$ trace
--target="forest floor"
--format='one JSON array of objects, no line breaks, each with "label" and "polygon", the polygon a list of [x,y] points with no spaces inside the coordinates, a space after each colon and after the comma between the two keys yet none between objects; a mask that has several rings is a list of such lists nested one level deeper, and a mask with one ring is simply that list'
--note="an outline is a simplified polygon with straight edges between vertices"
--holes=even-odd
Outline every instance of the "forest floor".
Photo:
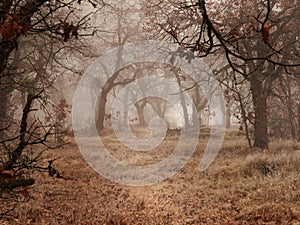
[{"label": "forest floor", "polygon": [[[35,176],[36,182],[30,191],[32,198],[27,202],[18,205],[14,212],[0,220],[0,224],[54,224],[94,224],[119,225],[176,224],[180,225],[189,224],[300,224],[300,144],[286,141],[271,142],[269,151],[251,151],[248,147],[244,136],[237,136],[237,132],[228,132],[226,136],[221,149],[215,160],[206,171],[200,173],[198,166],[208,139],[206,135],[201,136],[194,155],[180,172],[168,179],[160,183],[148,186],[127,186],[115,183],[104,178],[94,171],[85,161],[73,140],[70,145],[61,148],[47,153],[46,159],[59,158],[53,163],[66,179],[61,179],[38,173]],[[157,161],[157,155],[165,156],[169,154],[178,142],[179,134],[175,132],[169,134],[157,151],[146,156],[150,160]],[[122,156],[126,155],[126,151],[113,135],[107,133],[102,139],[105,144],[109,145],[112,154]]]}]

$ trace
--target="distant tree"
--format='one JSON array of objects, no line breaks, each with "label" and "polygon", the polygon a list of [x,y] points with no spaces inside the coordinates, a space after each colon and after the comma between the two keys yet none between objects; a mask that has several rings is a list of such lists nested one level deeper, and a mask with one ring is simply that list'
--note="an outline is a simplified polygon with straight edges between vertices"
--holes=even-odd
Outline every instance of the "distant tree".
[{"label": "distant tree", "polygon": [[275,82],[271,90],[270,96],[268,100],[269,104],[268,114],[269,114],[270,134],[272,137],[286,139],[299,140],[299,115],[298,108],[300,100],[299,96],[300,86],[300,81],[298,76],[291,76],[283,72]]},{"label": "distant tree", "polygon": [[[111,48],[118,47],[130,42],[139,40],[139,29],[140,19],[138,14],[137,16],[137,11],[130,5],[126,3],[126,1],[119,2],[113,2],[106,8],[105,12],[107,15],[108,20],[102,25],[101,31],[97,32],[96,35],[105,45]],[[105,128],[104,124],[106,111],[107,107],[107,101],[110,93],[118,86],[122,86],[134,81],[139,71],[133,67],[127,67],[113,74],[107,74],[107,80],[101,91],[98,99],[97,110],[96,122],[98,130],[102,130]],[[114,63],[116,68],[123,64],[122,53],[123,55],[122,48],[120,48],[118,53],[118,57]],[[124,72],[125,72],[131,69],[133,76],[124,76]]]}]

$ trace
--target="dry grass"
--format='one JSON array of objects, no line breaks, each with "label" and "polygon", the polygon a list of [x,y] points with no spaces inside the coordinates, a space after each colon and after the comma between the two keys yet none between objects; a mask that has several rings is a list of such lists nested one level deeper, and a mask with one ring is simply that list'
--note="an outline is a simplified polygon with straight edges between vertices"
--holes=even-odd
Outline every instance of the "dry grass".
[{"label": "dry grass", "polygon": [[[167,180],[156,185],[141,187],[132,187],[119,185],[105,179],[92,170],[81,156],[75,144],[52,152],[48,157],[61,157],[55,165],[69,180],[59,179],[36,174],[36,183],[31,192],[34,199],[17,207],[14,215],[10,215],[0,222],[4,224],[105,224],[109,225],[122,224],[217,224],[299,224],[300,213],[300,144],[291,142],[285,142],[271,143],[270,150],[262,152],[252,152],[248,149],[246,141],[243,137],[233,135],[231,131],[226,137],[221,150],[213,164],[205,172],[199,172],[197,168],[207,139],[200,137],[198,146],[194,155],[181,172]],[[103,141],[114,155],[122,160],[127,160],[130,154],[130,162],[140,164],[146,160],[153,163],[167,156],[178,141],[178,134],[174,131],[156,151],[139,155],[121,146],[112,134],[108,133],[103,137]]]}]

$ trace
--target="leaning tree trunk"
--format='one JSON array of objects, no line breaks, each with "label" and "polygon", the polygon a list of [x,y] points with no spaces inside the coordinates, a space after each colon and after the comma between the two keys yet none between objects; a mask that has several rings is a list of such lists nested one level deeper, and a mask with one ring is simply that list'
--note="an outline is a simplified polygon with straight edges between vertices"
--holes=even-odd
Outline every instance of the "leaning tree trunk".
[{"label": "leaning tree trunk", "polygon": [[250,135],[249,128],[247,120],[247,115],[244,103],[243,104],[243,100],[240,92],[237,92],[237,95],[239,104],[241,111],[242,121],[245,127],[245,132],[249,147],[252,149],[253,148],[252,143],[251,137]]},{"label": "leaning tree trunk", "polygon": [[14,165],[21,156],[26,146],[30,144],[29,143],[26,139],[28,121],[28,116],[31,111],[32,111],[31,107],[34,100],[39,98],[40,97],[39,94],[34,95],[30,94],[28,94],[26,104],[23,110],[20,127],[20,131],[19,132],[20,134],[17,147],[10,153],[10,157],[9,161],[6,162],[4,167],[5,169],[6,170],[12,170]]},{"label": "leaning tree trunk", "polygon": [[254,127],[254,142],[253,147],[256,148],[264,149],[268,149],[268,127],[267,106],[267,93],[265,93],[264,88],[262,82],[258,79],[254,78],[250,80],[251,84],[251,89],[252,95],[255,114]]},{"label": "leaning tree trunk", "polygon": [[96,120],[96,126],[99,132],[100,131],[104,130],[104,124],[106,108],[107,96],[111,89],[115,86],[114,82],[118,76],[119,74],[119,72],[116,73],[108,79],[102,88],[101,94],[99,100],[99,102],[97,106],[98,108],[98,112]]}]

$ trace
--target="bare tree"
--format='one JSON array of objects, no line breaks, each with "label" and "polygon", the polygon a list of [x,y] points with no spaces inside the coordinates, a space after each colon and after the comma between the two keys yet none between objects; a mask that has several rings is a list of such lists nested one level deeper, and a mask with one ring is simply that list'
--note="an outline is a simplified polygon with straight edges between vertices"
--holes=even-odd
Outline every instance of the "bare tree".
[{"label": "bare tree", "polygon": [[[79,44],[80,32],[84,28],[89,30],[88,17],[79,15],[80,8],[91,4],[91,8],[97,7],[96,2],[101,9],[102,1],[64,1],[29,0],[23,1],[8,0],[0,3],[0,97],[1,101],[0,124],[0,195],[1,205],[6,206],[0,214],[0,218],[12,209],[14,205],[22,194],[28,200],[27,187],[35,182],[31,175],[35,171],[46,171],[52,176],[62,177],[53,166],[54,159],[45,164],[41,163],[41,156],[47,150],[58,146],[49,140],[56,132],[60,121],[48,122],[45,115],[42,119],[37,113],[39,108],[49,116],[51,106],[49,98],[49,91],[59,73],[58,70],[64,67],[60,53]],[[72,49],[79,52],[80,47]]]},{"label": "bare tree", "polygon": [[[107,7],[105,13],[109,16],[110,20],[106,22],[101,30],[96,33],[96,36],[107,46],[111,47],[116,47],[121,46],[131,41],[139,40],[137,39],[139,38],[138,33],[140,20],[135,11],[137,10],[126,4],[126,1],[121,3],[112,3]],[[120,75],[125,72],[128,68],[118,71],[114,74],[105,74],[108,78],[100,93],[98,100],[98,104],[97,109],[98,109],[96,121],[98,130],[103,130],[104,126],[106,107],[107,100],[109,94],[115,87],[125,85],[135,80],[138,71],[132,67],[134,76],[129,77],[124,76]],[[122,48],[119,49],[118,57],[115,63],[115,67],[119,68],[123,61],[122,56]],[[131,18],[134,17],[135,19]]]},{"label": "bare tree", "polygon": [[270,135],[277,138],[298,140],[298,124],[298,114],[299,92],[299,77],[291,76],[283,73],[279,77],[275,82],[272,88],[270,96],[268,100],[269,102],[269,117],[270,131]]},{"label": "bare tree", "polygon": [[[192,1],[154,1],[147,1],[145,10],[149,19],[146,27],[151,28],[157,31],[155,34],[162,38],[167,39],[171,37],[173,41],[189,49],[200,57],[204,57],[221,54],[225,56],[228,65],[233,73],[242,77],[244,81],[248,81],[250,85],[250,90],[252,94],[255,115],[254,122],[254,142],[253,146],[256,148],[268,148],[267,99],[273,83],[279,76],[283,72],[291,73],[300,66],[299,53],[299,29],[297,29],[299,18],[299,1],[273,1],[269,0],[263,1],[208,1],[204,0]],[[151,7],[155,7],[153,11]]]}]

